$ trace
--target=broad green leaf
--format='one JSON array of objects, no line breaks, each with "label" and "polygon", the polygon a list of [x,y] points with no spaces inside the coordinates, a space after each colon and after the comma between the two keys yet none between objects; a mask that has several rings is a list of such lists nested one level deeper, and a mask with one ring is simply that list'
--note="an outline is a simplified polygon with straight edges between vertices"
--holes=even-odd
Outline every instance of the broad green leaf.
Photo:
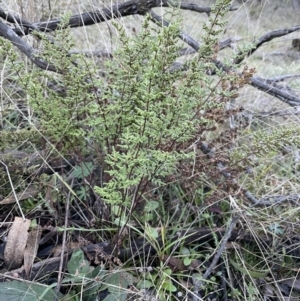
[{"label": "broad green leaf", "polygon": [[181,249],[181,254],[184,255],[185,255],[189,256],[190,254],[190,250],[188,248],[184,247]]},{"label": "broad green leaf", "polygon": [[291,256],[287,255],[285,255],[284,258],[284,262],[287,266],[292,267],[294,267],[295,264],[293,258]]},{"label": "broad green leaf", "polygon": [[147,201],[145,206],[144,209],[146,211],[152,211],[158,208],[159,206],[159,202],[155,201]]},{"label": "broad green leaf", "polygon": [[128,292],[127,290],[128,286],[132,284],[133,282],[133,278],[131,274],[124,272],[116,272],[118,273],[113,273],[106,278],[104,279],[105,285],[100,289],[105,288],[107,288],[111,294],[110,294],[102,301],[125,301],[127,297]]},{"label": "broad green leaf", "polygon": [[75,166],[73,171],[72,174],[73,177],[81,179],[86,177],[90,175],[93,171],[95,167],[94,166],[92,162],[83,162],[79,165]]},{"label": "broad green leaf", "polygon": [[[55,298],[56,292],[52,289],[45,285],[40,285],[36,283],[30,283],[15,281],[10,282],[4,282],[0,283],[0,300],[7,301],[53,301]],[[57,297],[61,298],[64,296],[60,293]]]},{"label": "broad green leaf", "polygon": [[76,194],[79,198],[81,200],[86,200],[89,190],[89,187],[82,186],[81,185],[77,191],[76,189]]},{"label": "broad green leaf", "polygon": [[59,301],[80,301],[77,293],[73,290],[68,293],[69,294],[64,295],[62,299],[59,299]]},{"label": "broad green leaf", "polygon": [[111,292],[115,290],[119,290],[119,288],[126,288],[133,283],[133,278],[131,274],[124,272],[114,272],[116,273],[111,273],[108,277],[103,280],[105,283],[105,285],[108,289]]},{"label": "broad green leaf", "polygon": [[92,271],[93,267],[90,266],[88,261],[84,258],[84,254],[82,250],[80,249],[78,249],[73,252],[71,257],[67,264],[67,268],[69,273],[73,276],[85,276],[90,272]]},{"label": "broad green leaf", "polygon": [[105,297],[103,301],[126,301],[128,293],[125,291],[121,291],[123,292],[116,293],[112,293]]},{"label": "broad green leaf", "polygon": [[103,265],[99,265],[92,271],[91,276],[91,278],[100,277],[101,280],[102,278],[107,272],[104,268],[104,266]]},{"label": "broad green leaf", "polygon": [[146,279],[143,279],[137,283],[137,288],[142,289],[146,289],[150,288],[154,286],[154,283],[153,282]]},{"label": "broad green leaf", "polygon": [[84,289],[84,297],[86,301],[93,300],[95,300],[95,296],[101,291],[103,290],[102,288],[102,284],[92,281],[90,281],[88,287],[87,285]]},{"label": "broad green leaf", "polygon": [[176,292],[177,290],[177,288],[175,287],[170,279],[165,279],[163,282],[162,287],[167,291],[172,292]]},{"label": "broad green leaf", "polygon": [[141,218],[141,220],[145,222],[151,221],[155,218],[154,217],[153,213],[145,213]]},{"label": "broad green leaf", "polygon": [[191,264],[192,260],[190,257],[185,257],[183,260],[184,265],[187,266]]},{"label": "broad green leaf", "polygon": [[126,300],[128,292],[127,287],[133,283],[133,277],[131,274],[124,272],[117,272],[111,274],[106,278],[103,280],[105,283],[101,288],[101,290],[107,288],[108,290],[111,294],[106,297],[103,301],[118,301],[116,300],[124,301]]},{"label": "broad green leaf", "polygon": [[164,268],[164,273],[169,276],[172,274],[172,270],[169,268],[165,269]]},{"label": "broad green leaf", "polygon": [[[102,282],[103,277],[107,272],[108,271],[104,270],[104,266],[98,265],[93,271],[89,273],[89,278],[93,279],[91,280],[93,281],[89,281],[85,288],[85,294],[84,292],[85,298],[87,299],[86,301],[94,300],[96,298],[92,296],[94,296],[101,291],[106,289]],[[98,277],[97,278],[97,279],[94,278]]]},{"label": "broad green leaf", "polygon": [[149,226],[145,228],[147,229],[146,230],[149,237],[153,239],[157,239],[159,235],[157,229],[150,226]]}]

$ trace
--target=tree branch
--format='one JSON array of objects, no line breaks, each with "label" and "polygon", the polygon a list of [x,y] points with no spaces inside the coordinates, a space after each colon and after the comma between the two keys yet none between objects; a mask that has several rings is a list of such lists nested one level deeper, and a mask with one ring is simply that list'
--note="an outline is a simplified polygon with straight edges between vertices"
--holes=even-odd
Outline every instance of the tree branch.
[{"label": "tree branch", "polygon": [[[194,11],[200,13],[206,13],[209,15],[211,11],[211,7],[201,7],[193,3],[182,3],[178,6],[175,2],[167,0],[131,0],[124,3],[114,5],[110,8],[105,8],[89,12],[71,16],[69,21],[69,25],[71,28],[92,25],[110,20],[116,18],[118,18],[136,14],[145,15],[151,8],[158,7],[177,7],[184,10]],[[45,32],[49,32],[57,29],[62,20],[56,19],[45,21],[46,22],[31,23],[4,11],[5,10],[0,9],[0,17],[11,23],[19,25],[21,27],[13,30],[19,35],[27,35],[33,30],[37,30]],[[238,8],[230,7],[229,11],[234,11]]]},{"label": "tree branch", "polygon": [[[0,7],[0,17],[4,19],[6,21],[10,23],[19,25],[22,29],[23,27],[27,28],[27,33],[28,31],[28,29],[34,30],[38,30],[33,24],[19,17],[8,12],[6,12],[2,9]],[[21,34],[24,35],[24,34],[25,33]]]},{"label": "tree branch", "polygon": [[244,57],[248,57],[251,55],[261,46],[265,43],[270,41],[274,39],[279,37],[284,36],[293,32],[300,30],[300,25],[299,25],[289,28],[272,31],[264,35],[260,38],[258,40],[254,45],[254,47],[246,53],[241,52],[238,54],[238,58],[235,59],[233,63],[235,64],[239,64],[246,58]]},{"label": "tree branch", "polygon": [[266,80],[260,77],[252,77],[250,80],[250,84],[260,90],[279,99],[285,103],[293,107],[298,107],[300,104],[300,98],[290,93],[286,92],[279,88],[271,84],[268,84]]},{"label": "tree branch", "polygon": [[0,22],[0,36],[10,41],[24,54],[36,65],[42,69],[50,71],[53,71],[58,72],[57,68],[51,65],[45,61],[39,58],[37,52],[19,37],[11,28],[1,21]]},{"label": "tree branch", "polygon": [[[200,13],[207,13],[205,14],[210,15],[211,11],[211,7],[201,7],[196,4],[192,3],[180,3],[180,4],[179,8],[183,10],[187,10],[194,11]],[[235,11],[239,8],[236,8],[232,6],[232,7],[229,8],[230,11]],[[170,5],[165,5],[165,4],[162,6],[172,6]]]},{"label": "tree branch", "polygon": [[206,271],[199,281],[194,284],[194,293],[196,293],[201,289],[203,285],[203,281],[204,281],[210,276],[217,264],[219,260],[225,249],[227,243],[231,236],[239,217],[238,215],[234,216],[233,216],[228,228],[225,233],[222,241],[219,248],[212,261],[210,265],[206,270]]},{"label": "tree branch", "polygon": [[[105,22],[113,19],[137,14],[141,15],[145,15],[151,8],[161,6],[161,0],[131,0],[126,2],[114,5],[110,8],[106,8],[71,16],[68,25],[72,28],[93,25],[97,23]],[[47,20],[49,21],[40,22],[32,24],[32,26],[40,31],[45,32],[49,32],[53,31],[57,29],[61,23],[61,19]],[[18,35],[28,34],[31,31],[27,30],[14,29]],[[168,1],[162,0],[162,6],[168,6]],[[23,24],[23,27],[29,29],[26,24]]]},{"label": "tree branch", "polygon": [[[257,77],[252,77],[250,80],[250,85],[277,98],[291,106],[295,107],[300,105],[300,98],[289,93],[282,91],[281,89],[277,88],[272,85],[267,83],[263,78]],[[196,51],[199,51],[200,45],[193,39],[183,32],[179,34],[180,39],[181,39]],[[167,27],[170,23],[153,12],[153,11],[149,11],[153,21],[157,24],[161,24]],[[230,71],[239,74],[234,69],[226,67],[222,62],[218,60],[213,61],[217,68],[226,72]]]},{"label": "tree branch", "polygon": [[[154,13],[150,8],[161,6],[169,6],[172,4],[167,0],[132,0],[124,3],[115,5],[110,9],[105,9],[77,15],[71,17],[69,21],[70,27],[76,27],[90,25],[100,22],[106,21],[115,18],[122,17],[134,14],[138,14],[143,15],[149,12],[153,21],[164,26],[169,26],[169,22]],[[37,23],[32,24],[3,11],[4,10],[0,10],[0,16],[11,22],[19,24],[22,28],[18,28],[12,29],[7,25],[0,21],[0,35],[9,40],[36,65],[43,69],[58,72],[58,69],[41,59],[37,58],[37,52],[17,36],[27,34],[33,29],[46,32],[56,30],[61,22],[60,19]],[[254,87],[277,98],[291,106],[295,107],[300,105],[300,98],[284,91],[279,88],[267,83],[264,79],[257,77],[251,77],[250,84]],[[300,25],[288,29],[280,30],[269,33],[260,38],[256,46],[256,49],[265,42],[277,37],[287,34],[300,29]],[[188,35],[181,31],[179,37],[196,51],[199,51],[200,45]],[[228,70],[221,61],[214,61],[217,68],[227,72]],[[191,7],[198,7],[199,6],[191,5]],[[187,7],[189,5],[185,4],[183,6]],[[203,12],[208,10],[203,8]],[[252,54],[255,50],[255,49],[252,50]],[[28,30],[23,30],[25,28]]]}]

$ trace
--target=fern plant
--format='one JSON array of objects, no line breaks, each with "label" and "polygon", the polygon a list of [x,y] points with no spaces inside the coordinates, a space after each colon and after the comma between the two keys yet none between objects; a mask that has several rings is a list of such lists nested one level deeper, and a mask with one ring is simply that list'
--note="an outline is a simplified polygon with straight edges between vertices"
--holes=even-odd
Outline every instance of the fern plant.
[{"label": "fern plant", "polygon": [[[218,80],[213,80],[208,71],[213,69],[211,62],[216,56],[217,48],[213,47],[222,24],[219,20],[228,8],[230,1],[221,1],[222,5],[216,5],[206,28],[205,44],[193,59],[185,63],[185,71],[172,71],[172,66],[176,59],[180,50],[179,35],[179,24],[175,23],[167,27],[154,26],[150,24],[150,16],[146,17],[140,33],[135,37],[127,36],[125,30],[115,24],[120,37],[121,47],[114,55],[114,59],[106,64],[106,78],[97,77],[96,69],[88,59],[78,55],[68,55],[73,45],[67,25],[67,16],[55,34],[55,44],[40,33],[35,33],[44,41],[40,56],[57,70],[55,74],[34,70],[28,73],[12,49],[5,41],[0,42],[6,47],[5,52],[23,87],[27,94],[27,98],[35,117],[29,121],[29,127],[37,136],[41,135],[44,141],[40,146],[50,146],[64,156],[70,154],[79,158],[78,166],[86,166],[85,157],[92,158],[92,170],[101,169],[101,181],[93,181],[97,184],[96,191],[107,204],[130,210],[131,213],[150,197],[151,191],[170,182],[176,182],[191,175],[190,166],[194,164],[192,173],[203,173],[211,168],[210,162],[200,162],[195,147],[199,139],[204,140],[218,137],[220,126],[232,112],[225,110],[226,101],[237,96],[236,88],[244,84],[243,80],[229,74],[218,72]],[[192,184],[197,185],[197,180],[194,176]]]},{"label": "fern plant", "polygon": [[149,16],[144,22],[142,32],[135,38],[127,37],[124,30],[117,26],[122,46],[108,66],[108,85],[102,89],[102,101],[95,108],[96,117],[88,124],[95,129],[91,135],[98,138],[106,155],[105,161],[108,167],[106,181],[102,187],[98,187],[97,191],[107,203],[117,205],[123,205],[133,208],[140,203],[151,188],[165,184],[167,177],[171,175],[181,177],[182,173],[178,169],[178,163],[193,160],[195,155],[193,148],[189,148],[199,137],[203,137],[204,133],[214,130],[218,118],[220,119],[224,108],[224,104],[233,93],[229,91],[226,96],[218,87],[220,83],[216,83],[207,74],[207,69],[210,65],[211,52],[202,51],[193,59],[187,63],[187,71],[182,75],[180,71],[170,72],[171,66],[175,61],[179,48],[178,39],[179,31],[176,23],[166,28],[150,27]]},{"label": "fern plant", "polygon": [[[39,56],[55,67],[56,73],[45,72],[33,68],[29,71],[9,43],[0,38],[1,50],[22,87],[32,114],[23,128],[12,135],[6,131],[0,132],[1,149],[11,149],[20,145],[25,148],[30,144],[39,149],[55,151],[61,156],[69,155],[75,158],[73,169],[69,174],[73,181],[82,185],[76,190],[77,198],[88,204],[89,194],[94,188],[101,200],[108,204],[116,224],[127,223],[134,216],[144,231],[131,227],[136,234],[146,233],[145,239],[153,245],[160,233],[164,242],[173,237],[177,224],[171,231],[167,222],[159,230],[152,224],[161,220],[159,209],[167,214],[172,210],[166,206],[159,206],[157,200],[164,205],[165,197],[156,196],[170,187],[169,200],[181,193],[182,199],[195,204],[195,209],[188,211],[197,218],[190,222],[215,227],[213,213],[200,215],[197,211],[204,202],[221,204],[216,210],[222,211],[221,223],[225,224],[231,212],[228,195],[236,194],[237,198],[242,198],[239,188],[230,176],[243,180],[249,175],[242,172],[245,165],[252,161],[250,155],[265,156],[270,150],[275,151],[290,143],[299,144],[299,129],[277,129],[270,133],[264,130],[249,134],[253,146],[236,147],[235,141],[239,139],[239,131],[228,127],[227,122],[238,110],[228,110],[226,104],[237,97],[239,90],[253,74],[253,70],[245,68],[240,75],[230,71],[231,65],[217,69],[218,37],[224,24],[221,20],[232,1],[222,0],[217,2],[204,29],[203,45],[191,60],[185,62],[183,70],[172,70],[181,46],[179,39],[180,34],[178,22],[166,27],[151,25],[149,15],[145,18],[141,32],[134,37],[128,36],[123,28],[114,23],[120,39],[120,47],[105,67],[106,78],[97,76],[97,69],[89,59],[80,55],[69,55],[74,44],[70,36],[67,17],[55,33],[53,42],[42,34],[36,33],[44,43]],[[168,250],[156,250],[161,264],[159,272],[146,278],[153,283],[140,282],[139,288],[161,287],[160,293],[177,291],[170,271],[164,260],[165,256],[173,256],[174,241],[170,241]],[[171,214],[179,227],[191,224],[183,209]],[[120,280],[102,276],[111,285],[111,293],[126,298],[127,283],[122,286],[123,292],[115,292],[112,286]],[[105,285],[85,286],[92,297]],[[183,265],[188,265],[193,259],[191,250],[185,250]],[[203,181],[216,188],[204,196]],[[69,272],[77,273],[75,256],[69,263]],[[14,183],[23,181],[22,174],[16,172],[13,177]],[[90,273],[90,265],[80,277]],[[212,156],[206,156],[211,149],[215,149]],[[90,274],[91,280],[98,275]],[[220,243],[215,239],[216,247]],[[79,254],[84,264],[83,255]],[[181,206],[180,201],[175,205]]]}]

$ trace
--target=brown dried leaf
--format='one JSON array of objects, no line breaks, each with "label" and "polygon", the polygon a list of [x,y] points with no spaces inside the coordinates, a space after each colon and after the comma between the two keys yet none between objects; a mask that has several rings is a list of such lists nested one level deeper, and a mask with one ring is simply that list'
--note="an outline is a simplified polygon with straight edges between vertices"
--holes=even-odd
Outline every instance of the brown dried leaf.
[{"label": "brown dried leaf", "polygon": [[24,268],[27,276],[28,276],[33,263],[36,256],[42,231],[41,227],[38,226],[38,227],[34,229],[30,232],[28,236],[27,243],[26,247],[24,251]]},{"label": "brown dried leaf", "polygon": [[186,267],[185,267],[182,259],[171,256],[164,255],[163,257],[163,261],[165,262],[168,267],[170,267],[172,271],[182,271],[186,270]]},{"label": "brown dried leaf", "polygon": [[51,255],[52,253],[54,257],[55,257],[59,256],[64,250],[64,253],[69,251],[72,250],[80,248],[80,244],[77,242],[67,242],[65,246],[65,250],[62,245],[59,245],[53,248],[53,250],[51,250]]},{"label": "brown dried leaf", "polygon": [[23,219],[19,217],[15,217],[15,219],[7,237],[7,241],[4,253],[4,260],[6,267],[10,270],[19,268],[22,264],[24,256],[24,251],[26,246],[28,235],[28,230],[30,226],[31,221],[27,219],[23,220]]},{"label": "brown dried leaf", "polygon": [[198,260],[193,260],[190,262],[192,263],[187,266],[185,266],[183,260],[172,256],[164,255],[163,260],[166,264],[166,265],[172,269],[172,271],[178,271],[193,270],[197,270],[201,264],[202,263]]},{"label": "brown dried leaf", "polygon": [[201,266],[201,261],[194,259],[191,261],[191,263],[188,267],[189,270],[195,270],[199,269],[200,264]]}]

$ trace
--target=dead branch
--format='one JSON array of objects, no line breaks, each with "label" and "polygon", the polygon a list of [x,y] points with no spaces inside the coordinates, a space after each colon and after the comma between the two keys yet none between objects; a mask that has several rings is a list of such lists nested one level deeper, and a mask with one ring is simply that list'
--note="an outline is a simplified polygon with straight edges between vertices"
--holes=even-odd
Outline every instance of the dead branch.
[{"label": "dead branch", "polygon": [[228,228],[225,233],[219,248],[212,261],[210,265],[207,269],[204,274],[199,281],[194,284],[194,293],[196,293],[201,289],[203,285],[203,281],[204,281],[211,275],[224,251],[229,239],[230,238],[234,228],[239,218],[238,214],[232,218]]},{"label": "dead branch", "polygon": [[24,54],[37,66],[44,70],[58,72],[57,68],[52,65],[44,60],[39,58],[38,59],[38,55],[37,51],[32,48],[15,33],[12,28],[11,28],[0,20],[0,36],[10,41],[15,46]]},{"label": "dead branch", "polygon": [[[200,13],[205,13],[209,15],[211,12],[211,7],[201,7],[193,3],[180,3],[179,6],[168,0],[131,0],[124,3],[114,5],[110,8],[105,8],[72,16],[71,17],[68,24],[71,28],[86,26],[108,21],[109,20],[136,14],[145,15],[151,8],[158,7],[177,7],[184,10],[194,11]],[[49,32],[57,29],[61,23],[60,19],[49,20],[44,22],[31,23],[12,14],[6,12],[0,8],[0,17],[13,24],[18,24],[20,27],[13,30],[19,35],[28,35],[32,30],[36,30],[45,32]],[[238,8],[230,7],[229,11],[234,11]]]},{"label": "dead branch", "polygon": [[240,52],[237,57],[234,61],[234,64],[239,64],[246,58],[244,57],[248,57],[251,55],[261,46],[265,43],[270,41],[276,38],[281,37],[296,31],[300,30],[300,25],[296,25],[296,26],[289,28],[272,31],[266,34],[259,38],[257,42],[255,43],[254,44],[253,48],[246,53]]},{"label": "dead branch", "polygon": [[267,82],[272,83],[280,82],[290,79],[300,78],[300,74],[286,74],[288,75],[283,75],[270,78],[266,79]]},{"label": "dead branch", "polygon": [[[0,152],[0,160],[10,167],[10,171],[21,174],[28,174],[33,175],[31,168],[34,166],[36,171],[34,174],[41,174],[45,173],[48,174],[52,174],[56,170],[61,170],[65,168],[69,168],[73,165],[75,165],[75,158],[63,158],[48,150],[44,150],[36,151],[31,153],[23,151],[11,150],[7,150],[4,152]],[[47,160],[42,159],[47,157]]]},{"label": "dead branch", "polygon": [[[111,6],[111,8],[105,8],[94,11],[84,13],[71,16],[68,25],[73,28],[92,25],[110,20],[115,18],[119,18],[131,15],[139,14],[140,15],[145,15],[151,8],[163,6],[167,7],[171,5],[167,0],[159,1],[161,0],[132,0]],[[45,32],[50,32],[55,30],[59,27],[61,23],[61,19],[47,20],[49,21],[40,22],[32,24],[33,27],[40,31]],[[30,27],[23,23],[22,25],[24,29],[22,30],[18,28],[15,29],[16,34],[21,35],[30,33]]]},{"label": "dead branch", "polygon": [[[228,47],[232,47],[232,44],[236,43],[240,38],[236,37],[234,38],[228,38],[224,40],[219,41],[218,44],[218,49],[220,50],[224,49]],[[195,49],[191,48],[184,48],[180,50],[179,53],[180,56],[188,55],[197,53],[197,51]]]},{"label": "dead branch", "polygon": [[[114,5],[111,9],[105,9],[73,16],[69,19],[69,25],[72,27],[90,25],[112,19],[134,14],[139,14],[143,15],[149,12],[153,21],[164,26],[169,26],[169,22],[154,13],[151,9],[152,7],[163,6],[170,6],[170,2],[164,0],[161,2],[158,0],[139,0],[133,1],[133,0],[118,5]],[[57,68],[48,63],[43,60],[38,58],[36,51],[25,42],[19,38],[17,34],[23,34],[24,31],[17,28],[14,30],[4,23],[0,21],[0,35],[11,42],[35,64],[42,69],[58,72]],[[264,79],[257,77],[252,77],[250,83],[252,86],[260,90],[277,98],[293,107],[299,106],[300,102],[300,98],[279,88],[267,83]],[[45,22],[35,23],[29,28],[35,28],[40,31],[52,31],[58,28],[62,20],[57,20],[50,20]],[[262,37],[257,44],[258,47],[265,42],[277,37],[300,29],[300,25],[293,28],[272,32]],[[181,31],[179,37],[196,51],[199,51],[200,45],[188,35]],[[16,22],[18,21],[23,22],[23,28],[29,25],[27,21],[20,20],[10,15],[5,14],[6,19]],[[228,73],[229,68],[226,68],[222,62],[215,60],[214,62],[216,67]]]},{"label": "dead branch", "polygon": [[290,195],[277,195],[273,196],[265,197],[261,199],[257,202],[253,203],[253,206],[251,207],[258,206],[270,206],[284,202],[291,202],[295,204],[297,206],[299,206],[300,194],[292,194]]},{"label": "dead branch", "polygon": [[[28,32],[30,28],[30,30],[39,30],[34,25],[26,20],[23,19],[18,17],[18,16],[12,14],[8,12],[5,12],[1,7],[0,10],[0,17],[6,21],[10,23],[15,24],[21,27],[22,28],[27,28],[27,32]],[[25,35],[24,32],[23,35]]]},{"label": "dead branch", "polygon": [[[250,85],[260,90],[277,98],[291,106],[295,107],[300,105],[300,98],[296,96],[281,90],[281,89],[277,88],[272,85],[267,83],[263,78],[257,77],[252,77],[250,80]],[[196,51],[199,51],[200,45],[193,39],[183,32],[179,34],[180,39],[186,43]],[[170,23],[156,14],[152,11],[150,11],[151,16],[153,21],[158,24],[162,24],[167,27]],[[229,68],[225,66],[222,62],[218,60],[213,61],[217,68],[222,70],[226,72],[230,71],[235,72],[239,75],[233,68]]]},{"label": "dead branch", "polygon": [[266,80],[260,77],[252,77],[250,80],[250,84],[254,87],[262,91],[279,99],[285,103],[293,107],[298,107],[300,104],[300,98],[293,94],[289,92],[285,92],[282,88],[275,87],[274,85],[270,84],[268,84]]},{"label": "dead branch", "polygon": [[[183,10],[187,10],[194,11],[200,13],[207,13],[205,14],[210,15],[211,11],[211,7],[200,7],[196,4],[192,3],[180,3],[180,4],[179,8]],[[239,9],[232,6],[228,9],[231,11],[237,11],[235,10]],[[165,4],[162,6],[166,6]]]}]

